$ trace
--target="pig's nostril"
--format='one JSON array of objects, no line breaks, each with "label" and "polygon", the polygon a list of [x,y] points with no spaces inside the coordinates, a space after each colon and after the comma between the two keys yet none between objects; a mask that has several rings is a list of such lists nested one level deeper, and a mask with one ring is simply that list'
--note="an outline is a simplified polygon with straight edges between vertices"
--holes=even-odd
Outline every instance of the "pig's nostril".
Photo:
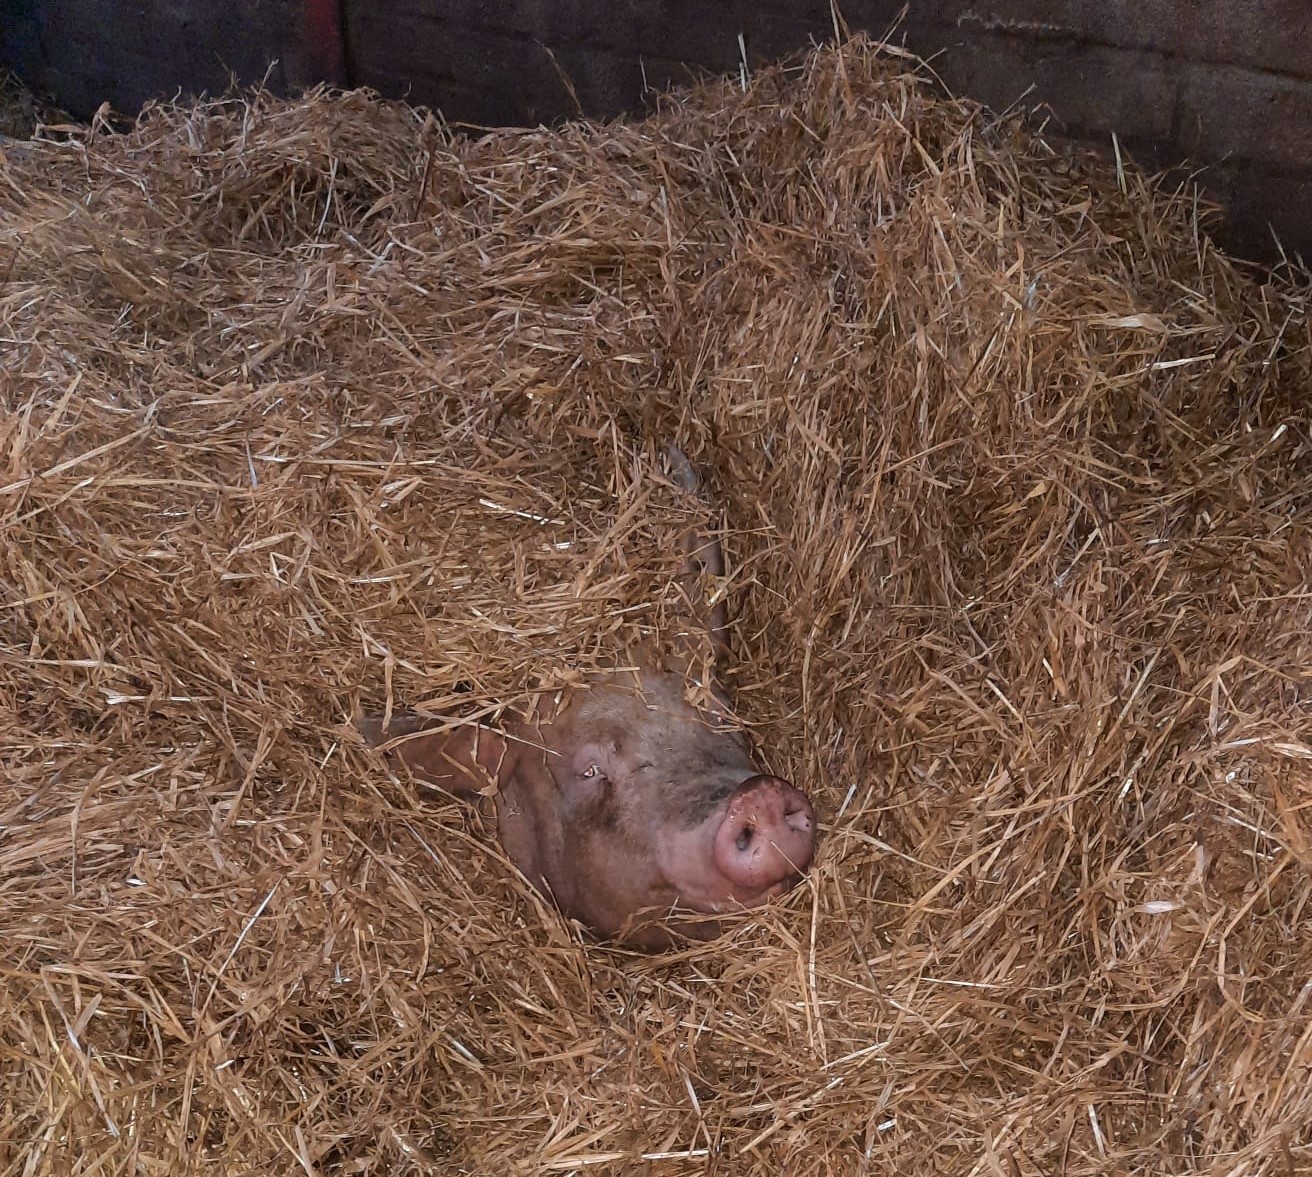
[{"label": "pig's nostril", "polygon": [[776,893],[810,864],[814,847],[815,816],[808,798],[779,778],[756,776],[742,783],[732,797],[715,838],[715,865],[741,893],[743,901],[760,902],[767,892]]}]

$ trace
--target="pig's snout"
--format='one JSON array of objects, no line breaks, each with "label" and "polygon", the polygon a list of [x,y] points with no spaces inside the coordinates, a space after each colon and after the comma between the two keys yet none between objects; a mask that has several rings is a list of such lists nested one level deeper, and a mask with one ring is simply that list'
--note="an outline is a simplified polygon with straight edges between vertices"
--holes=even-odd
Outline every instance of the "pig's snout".
[{"label": "pig's snout", "polygon": [[812,806],[804,794],[780,778],[758,775],[746,780],[730,798],[725,816],[715,838],[714,851],[716,866],[735,886],[746,892],[766,892],[792,880],[809,866],[814,851],[815,837],[815,820]]}]

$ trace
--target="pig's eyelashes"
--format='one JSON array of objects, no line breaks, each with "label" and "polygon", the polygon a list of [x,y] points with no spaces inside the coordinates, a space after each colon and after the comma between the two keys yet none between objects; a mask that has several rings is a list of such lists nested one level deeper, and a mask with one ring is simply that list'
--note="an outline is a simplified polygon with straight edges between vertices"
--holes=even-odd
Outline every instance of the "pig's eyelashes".
[{"label": "pig's eyelashes", "polygon": [[606,804],[611,792],[611,785],[603,766],[593,762],[585,762],[583,766],[563,782],[563,798],[569,819],[587,824],[597,821],[597,815]]},{"label": "pig's eyelashes", "polygon": [[600,796],[609,790],[610,780],[608,775],[603,766],[596,763],[589,762],[577,775],[576,789],[584,795],[591,797]]},{"label": "pig's eyelashes", "polygon": [[559,780],[566,796],[567,804],[581,813],[604,801],[611,791],[611,770],[613,759],[610,750],[603,742],[584,745],[576,750],[565,774]]}]

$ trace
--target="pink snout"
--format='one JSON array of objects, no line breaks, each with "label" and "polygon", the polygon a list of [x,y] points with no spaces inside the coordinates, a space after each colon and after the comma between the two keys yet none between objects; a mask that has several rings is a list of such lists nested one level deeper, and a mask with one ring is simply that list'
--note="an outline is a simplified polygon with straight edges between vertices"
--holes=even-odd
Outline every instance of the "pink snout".
[{"label": "pink snout", "polygon": [[761,901],[806,870],[812,859],[815,842],[815,820],[812,806],[804,794],[778,777],[759,775],[747,779],[730,798],[726,814],[713,842],[716,867],[744,894],[738,897],[746,902]]}]

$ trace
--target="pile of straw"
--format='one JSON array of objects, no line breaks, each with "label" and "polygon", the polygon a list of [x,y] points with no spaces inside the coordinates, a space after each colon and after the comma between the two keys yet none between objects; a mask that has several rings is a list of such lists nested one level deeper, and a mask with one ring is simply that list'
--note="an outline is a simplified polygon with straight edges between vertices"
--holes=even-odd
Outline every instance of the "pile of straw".
[{"label": "pile of straw", "polygon": [[[427,114],[357,93],[149,110],[134,130],[7,146],[0,167],[0,512],[0,1003],[0,1171],[7,1173],[1294,1174],[1312,1167],[1312,841],[1310,336],[1306,294],[1291,274],[1249,277],[1210,246],[1190,195],[1049,147],[1016,123],[941,96],[907,60],[857,40],[791,67],[675,95],[646,121],[461,137]],[[821,815],[823,846],[806,884],[713,944],[654,958],[595,944],[542,903],[500,856],[486,816],[390,774],[351,731],[355,709],[400,704],[478,712],[581,677],[676,623],[675,536],[701,508],[661,473],[668,439],[699,464],[725,528],[737,707],[764,765],[809,789]]]}]

